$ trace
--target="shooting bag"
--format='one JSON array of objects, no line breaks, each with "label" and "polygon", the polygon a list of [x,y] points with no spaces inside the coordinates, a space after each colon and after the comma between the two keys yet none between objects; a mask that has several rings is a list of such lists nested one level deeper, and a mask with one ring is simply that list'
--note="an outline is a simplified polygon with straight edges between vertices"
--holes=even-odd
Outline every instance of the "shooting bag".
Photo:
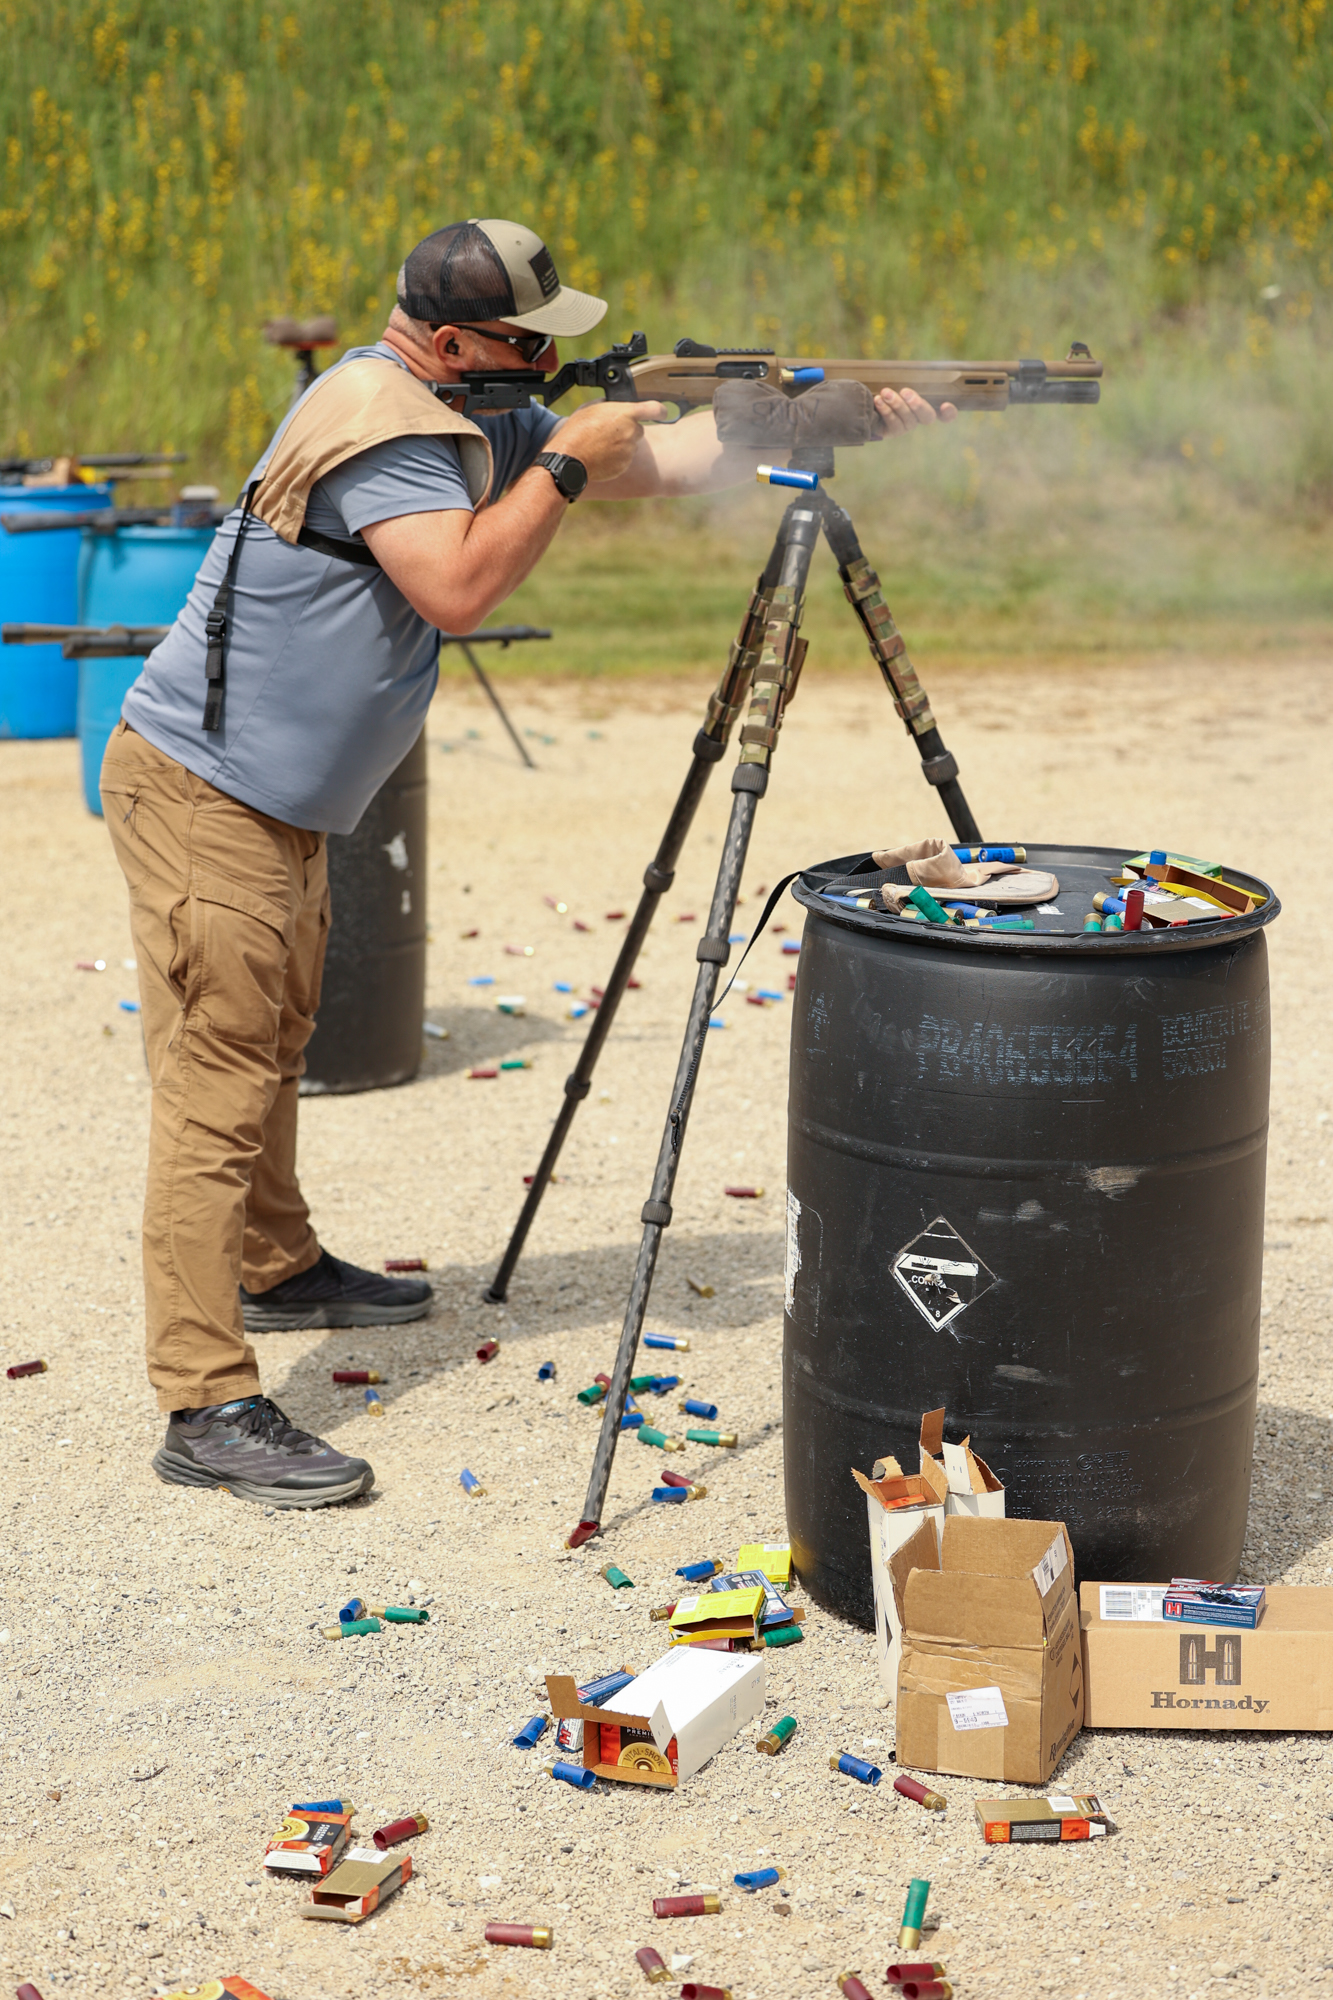
[{"label": "shooting bag", "polygon": [[721,381],[712,400],[719,439],[725,444],[784,451],[869,443],[883,434],[871,391],[862,383],[850,380],[824,381],[792,397],[770,383],[745,380]]}]

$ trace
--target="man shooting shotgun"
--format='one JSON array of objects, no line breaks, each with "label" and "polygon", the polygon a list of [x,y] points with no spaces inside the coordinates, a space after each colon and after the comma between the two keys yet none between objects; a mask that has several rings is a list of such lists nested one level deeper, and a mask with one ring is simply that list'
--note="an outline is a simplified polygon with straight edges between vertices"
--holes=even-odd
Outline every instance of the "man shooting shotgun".
[{"label": "man shooting shotgun", "polygon": [[[534,232],[510,221],[455,222],[419,243],[399,271],[396,307],[379,342],[350,351],[315,380],[281,424],[215,538],[183,610],[128,694],[101,771],[105,820],[127,881],[153,1097],[143,1238],[148,1373],[169,1426],[153,1464],[161,1478],[284,1507],[322,1505],[369,1491],[373,1468],[295,1427],[263,1393],[249,1333],[404,1322],[429,1310],[429,1284],[383,1278],[332,1257],[318,1242],[295,1175],[297,1087],[315,1017],[329,921],[325,835],[349,832],[418,736],[436,683],[440,633],[469,633],[512,593],[548,547],[571,502],[705,492],[752,480],[765,446],[728,441],[711,412],[659,426],[671,389],[587,405],[562,420],[540,405],[545,376],[558,370],[557,337],[584,335],[605,315],[605,302],[562,286],[549,252]],[[858,416],[863,442],[936,422],[930,397],[885,381]],[[496,400],[476,402],[477,381],[499,383]]]}]

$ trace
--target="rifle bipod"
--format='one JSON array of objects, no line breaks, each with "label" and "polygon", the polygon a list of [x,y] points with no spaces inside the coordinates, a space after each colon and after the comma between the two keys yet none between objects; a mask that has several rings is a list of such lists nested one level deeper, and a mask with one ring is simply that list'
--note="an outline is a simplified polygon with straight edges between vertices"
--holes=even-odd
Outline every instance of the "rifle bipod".
[{"label": "rifle bipod", "polygon": [[[838,563],[840,577],[902,720],[916,741],[926,780],[937,788],[958,840],[974,844],[982,839],[958,782],[956,763],[941,741],[931,710],[848,514],[818,489],[789,503],[696,741],[690,766],[653,862],[588,1037],[564,1089],[564,1099],[495,1279],[482,1297],[500,1304],[579,1104],[588,1095],[595,1066],[661,897],[672,885],[675,867],[713,764],[720,761],[747,695],[749,704],[732,781],[732,808],[704,935],[696,947],[698,974],[649,1199],[641,1211],[643,1231],[581,1521],[568,1540],[574,1548],[597,1533],[663,1230],[671,1223],[671,1197],[720,972],[731,954],[728,941],[759,798],[763,797],[785,710],[793,697],[807,650],[800,628],[809,569],[818,537],[823,531]],[[808,453],[804,464],[826,477],[832,472],[832,455]]]}]

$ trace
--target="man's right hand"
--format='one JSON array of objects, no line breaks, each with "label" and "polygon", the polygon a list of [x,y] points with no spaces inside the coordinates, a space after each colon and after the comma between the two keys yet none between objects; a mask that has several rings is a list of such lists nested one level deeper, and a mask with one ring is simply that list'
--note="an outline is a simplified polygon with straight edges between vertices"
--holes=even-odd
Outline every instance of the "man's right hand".
[{"label": "man's right hand", "polygon": [[563,421],[548,447],[578,459],[586,467],[590,483],[614,479],[628,469],[641,443],[643,423],[662,421],[666,416],[665,404],[654,401],[627,403],[602,401],[583,406]]}]

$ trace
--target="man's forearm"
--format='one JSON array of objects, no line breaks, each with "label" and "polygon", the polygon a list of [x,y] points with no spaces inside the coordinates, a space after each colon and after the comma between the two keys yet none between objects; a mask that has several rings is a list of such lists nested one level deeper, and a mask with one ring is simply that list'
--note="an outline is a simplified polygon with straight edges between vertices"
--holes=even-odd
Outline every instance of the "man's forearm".
[{"label": "man's forearm", "polygon": [[589,499],[612,500],[672,497],[722,490],[752,481],[756,467],[774,454],[762,450],[722,444],[711,409],[645,430],[630,467],[616,479],[589,486]]},{"label": "man's forearm", "polygon": [[366,527],[363,536],[386,572],[422,617],[442,631],[467,632],[475,628],[522,583],[551,542],[569,505],[544,469],[531,467],[497,503],[472,514],[462,510],[404,516]]}]

